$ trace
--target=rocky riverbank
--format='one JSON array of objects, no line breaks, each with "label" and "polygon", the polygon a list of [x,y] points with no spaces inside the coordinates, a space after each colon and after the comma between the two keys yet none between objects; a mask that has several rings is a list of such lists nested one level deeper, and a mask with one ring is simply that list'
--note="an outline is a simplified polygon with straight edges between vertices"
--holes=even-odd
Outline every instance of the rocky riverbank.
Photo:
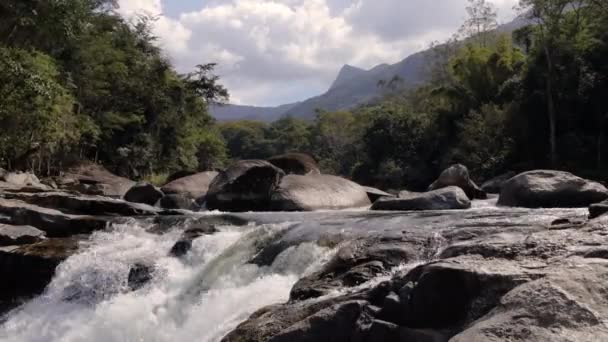
[{"label": "rocky riverbank", "polygon": [[[92,234],[119,234],[118,227],[135,226],[149,236],[158,236],[164,247],[151,259],[128,261],[118,290],[107,291],[103,274],[94,276],[104,281],[94,283],[95,298],[112,298],[120,293],[144,295],[167,273],[154,257],[191,267],[197,243],[257,227],[254,234],[235,242],[213,260],[204,259],[205,269],[188,283],[195,287],[183,291],[195,303],[227,270],[244,267],[242,277],[252,268],[291,277],[288,298],[256,302],[240,319],[221,322],[225,331],[211,340],[238,341],[527,341],[594,341],[608,339],[608,302],[606,298],[608,271],[608,216],[604,215],[608,190],[602,185],[564,172],[541,170],[498,179],[479,188],[469,177],[465,167],[457,165],[445,171],[426,193],[402,192],[394,195],[333,176],[320,174],[310,158],[279,156],[273,161],[242,161],[219,173],[201,173],[174,180],[161,188],[126,180],[91,165],[60,179],[39,181],[34,175],[4,173],[0,187],[0,272],[6,275],[0,285],[0,312],[15,308],[42,293],[56,275],[57,267],[74,256],[87,252]],[[285,255],[312,247],[330,251],[333,257],[309,270]],[[74,302],[83,292],[79,290],[74,294],[61,296],[59,301]],[[79,280],[73,279],[65,284],[72,293]],[[9,321],[28,305],[3,317]],[[236,213],[207,212],[207,207]],[[483,189],[501,192],[489,197]],[[243,287],[256,279],[245,277]],[[285,271],[284,262],[297,271]],[[97,305],[99,299],[86,305]]]}]

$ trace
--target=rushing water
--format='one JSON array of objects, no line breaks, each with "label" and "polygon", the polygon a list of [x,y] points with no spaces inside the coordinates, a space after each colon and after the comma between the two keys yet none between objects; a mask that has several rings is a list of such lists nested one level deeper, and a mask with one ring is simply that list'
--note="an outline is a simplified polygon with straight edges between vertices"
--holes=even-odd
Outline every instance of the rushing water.
[{"label": "rushing water", "polygon": [[[112,230],[94,233],[79,253],[69,258],[58,267],[54,278],[44,294],[11,312],[0,328],[0,341],[14,342],[85,341],[121,342],[142,341],[218,341],[256,310],[265,306],[286,301],[292,286],[301,277],[320,268],[335,253],[335,244],[317,242],[337,236],[403,233],[403,229],[436,229],[432,248],[441,250],[441,231],[473,226],[504,227],[535,224],[548,224],[556,218],[586,215],[586,210],[535,210],[498,208],[490,201],[475,202],[473,209],[463,211],[407,213],[341,212],[240,214],[240,218],[253,222],[245,226],[219,226],[219,232],[195,239],[191,252],[181,259],[169,256],[169,250],[182,234],[183,226],[177,226],[162,235],[150,233],[145,223],[134,221],[113,226]],[[140,290],[130,291],[127,282],[129,271],[134,264],[154,265],[153,279]],[[247,263],[264,247],[278,238],[286,244],[268,267]],[[379,278],[361,286],[369,286],[383,280]]]},{"label": "rushing water", "polygon": [[[257,247],[274,234],[285,228],[284,224],[255,225],[244,227],[220,227],[220,232],[196,239],[190,252],[184,260],[168,256],[168,252],[181,233],[177,230],[161,235],[148,234],[139,223],[116,225],[111,232],[100,232],[93,235],[87,248],[81,253],[71,257],[59,266],[55,277],[45,293],[11,314],[0,330],[0,341],[104,341],[217,341],[257,309],[269,304],[286,301],[292,286],[301,276],[317,268],[331,257],[332,251],[309,242],[284,250],[269,267],[260,267],[246,263],[257,251]],[[137,263],[155,264],[154,279],[139,291],[128,292],[127,278],[131,265]]]}]

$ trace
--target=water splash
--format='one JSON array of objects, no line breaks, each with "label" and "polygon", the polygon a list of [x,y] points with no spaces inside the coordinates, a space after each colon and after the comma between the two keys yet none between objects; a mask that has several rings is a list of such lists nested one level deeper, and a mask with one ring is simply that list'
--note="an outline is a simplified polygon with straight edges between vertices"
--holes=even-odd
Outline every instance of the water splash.
[{"label": "water splash", "polygon": [[[177,229],[160,236],[148,233],[140,223],[117,225],[112,232],[97,232],[91,237],[90,246],[80,254],[72,256],[58,267],[56,275],[44,294],[10,314],[9,318],[0,328],[0,340],[9,342],[86,341],[120,342],[129,341],[217,341],[257,309],[270,304],[287,301],[292,286],[303,275],[313,271],[332,256],[331,250],[309,243],[294,246],[282,252],[270,266],[262,267],[245,263],[258,251],[259,247],[283,229],[286,225],[270,225],[239,227],[221,227],[218,233],[200,238],[194,241],[192,250],[183,261],[168,256],[168,252],[181,233]],[[138,291],[128,292],[127,277],[131,266],[136,263],[154,264],[153,280]]]}]

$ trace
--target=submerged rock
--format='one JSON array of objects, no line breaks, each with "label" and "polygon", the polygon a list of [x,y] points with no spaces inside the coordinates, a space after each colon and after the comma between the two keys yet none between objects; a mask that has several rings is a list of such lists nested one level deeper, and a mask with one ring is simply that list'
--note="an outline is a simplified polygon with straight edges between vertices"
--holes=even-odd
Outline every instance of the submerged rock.
[{"label": "submerged rock", "polygon": [[440,210],[463,209],[467,209],[471,207],[471,202],[462,189],[458,187],[453,186],[423,193],[404,192],[400,193],[399,198],[382,198],[374,203],[371,210],[394,210],[398,211],[421,210]]},{"label": "submerged rock", "polygon": [[334,210],[365,207],[371,204],[364,188],[357,184],[346,179],[335,176],[327,175],[310,175],[306,176],[292,175],[288,175],[283,178],[272,194],[270,208],[276,211],[311,211],[325,209],[334,209]]},{"label": "submerged rock", "polygon": [[128,276],[128,287],[133,291],[139,290],[154,278],[153,277],[154,267],[149,265],[141,264],[135,264],[130,268]]},{"label": "submerged rock", "polygon": [[547,170],[536,170],[520,174],[508,180],[504,185],[498,201],[498,205],[508,206],[534,208],[549,208],[586,207],[594,203],[598,203],[608,198],[608,189],[599,183],[583,179],[567,172]]},{"label": "submerged rock", "polygon": [[281,169],[287,174],[304,175],[317,174],[321,173],[317,164],[314,158],[309,155],[301,153],[288,153],[281,155],[272,157],[268,159],[268,162]]},{"label": "submerged rock", "polygon": [[477,186],[470,178],[469,172],[465,165],[456,164],[443,171],[437,180],[429,186],[428,190],[431,191],[451,186],[456,186],[462,189],[470,199],[486,199],[487,197],[486,193]]},{"label": "submerged rock", "polygon": [[123,199],[129,202],[146,204],[152,206],[156,204],[165,194],[158,188],[148,183],[138,183],[128,190]]},{"label": "submerged rock", "polygon": [[270,209],[270,203],[271,195],[278,186],[285,174],[282,170],[267,162],[262,160],[246,160],[237,162],[221,173],[214,179],[209,188],[206,198],[206,207],[211,210],[232,211],[261,211]]},{"label": "submerged rock", "polygon": [[160,203],[161,208],[166,209],[175,209],[190,210],[194,210],[196,206],[194,200],[187,196],[182,194],[168,194],[161,198]]},{"label": "submerged rock", "polygon": [[175,194],[184,196],[193,199],[198,199],[206,195],[212,182],[219,173],[214,171],[208,171],[193,174],[178,178],[164,185],[161,189],[165,194]]}]

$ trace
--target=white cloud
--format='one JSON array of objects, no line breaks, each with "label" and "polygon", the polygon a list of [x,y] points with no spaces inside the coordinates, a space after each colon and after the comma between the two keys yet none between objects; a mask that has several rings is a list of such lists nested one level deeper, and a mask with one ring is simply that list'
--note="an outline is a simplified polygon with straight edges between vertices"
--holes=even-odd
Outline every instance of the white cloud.
[{"label": "white cloud", "polygon": [[[271,105],[298,100],[324,91],[344,63],[366,68],[385,62],[394,63],[412,53],[425,48],[434,40],[442,40],[450,36],[464,19],[466,0],[213,0],[204,2],[199,10],[183,14],[177,18],[160,16],[155,25],[155,32],[180,71],[185,72],[202,63],[217,62],[222,80],[230,90],[233,99],[246,104]],[[120,12],[127,17],[141,11],[154,15],[162,14],[161,0],[120,0]],[[492,0],[503,13],[510,10],[517,0]],[[513,15],[509,13],[500,18]]]}]

